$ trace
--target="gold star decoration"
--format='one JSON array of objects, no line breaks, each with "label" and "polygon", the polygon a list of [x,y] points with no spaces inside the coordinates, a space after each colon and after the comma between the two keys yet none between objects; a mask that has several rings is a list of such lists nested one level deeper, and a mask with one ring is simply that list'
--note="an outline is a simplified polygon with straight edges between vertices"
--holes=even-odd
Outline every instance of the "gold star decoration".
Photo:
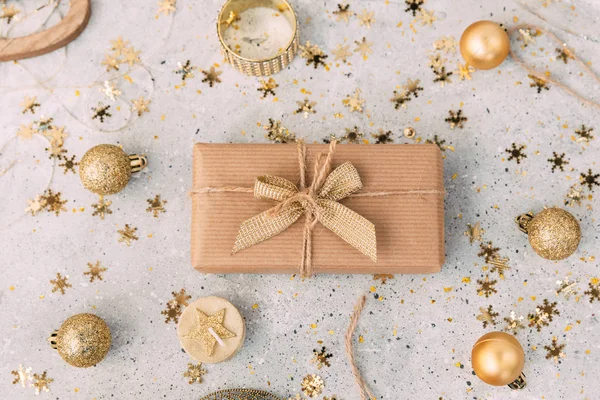
[{"label": "gold star decoration", "polygon": [[222,71],[220,71],[216,70],[214,66],[211,66],[209,70],[208,71],[204,70],[201,70],[205,77],[202,80],[203,83],[208,83],[210,87],[213,87],[215,83],[221,83],[221,79],[219,77],[222,73]]},{"label": "gold star decoration", "polygon": [[505,152],[509,154],[508,161],[514,160],[519,164],[525,158],[527,158],[527,155],[523,152],[527,145],[518,145],[517,147],[516,143],[512,143],[511,148],[507,149],[505,149]]},{"label": "gold star decoration", "polygon": [[522,316],[517,317],[515,311],[510,311],[509,317],[505,317],[504,320],[506,324],[504,328],[504,332],[510,332],[514,335],[517,335],[519,331],[526,327],[524,323],[523,324],[524,317]]},{"label": "gold star decoration", "polygon": [[498,292],[495,288],[495,284],[498,282],[495,280],[489,280],[489,276],[487,274],[484,279],[485,280],[476,280],[479,285],[477,289],[479,297],[485,295],[486,298],[490,297],[493,294]]},{"label": "gold star decoration", "polygon": [[95,279],[98,279],[102,281],[103,279],[102,273],[108,270],[104,267],[99,263],[101,262],[97,260],[95,264],[91,263],[87,263],[88,267],[88,271],[84,272],[84,276],[89,276],[89,281],[93,283]]},{"label": "gold star decoration", "polygon": [[124,50],[122,63],[127,63],[130,67],[136,64],[137,64],[141,63],[141,59],[139,57],[141,51],[136,51],[133,47],[129,47],[125,51]]},{"label": "gold star decoration", "polygon": [[306,65],[314,64],[313,65],[316,70],[319,65],[326,67],[325,59],[328,57],[322,50],[319,46],[315,44],[311,44],[309,40],[304,45],[300,45],[300,56],[306,59]]},{"label": "gold star decoration", "polygon": [[151,100],[150,99],[146,100],[141,94],[138,99],[132,99],[131,101],[133,105],[133,107],[136,112],[138,116],[142,116],[143,113],[148,112],[150,111],[148,107],[148,106],[151,102]]},{"label": "gold star decoration", "polygon": [[167,16],[176,11],[176,4],[177,0],[161,0],[158,4],[159,6],[156,17],[158,18],[161,13]]},{"label": "gold star decoration", "polygon": [[20,384],[24,388],[31,385],[32,378],[31,373],[32,367],[24,368],[22,364],[20,364],[17,370],[11,371],[11,375],[16,376],[12,382],[13,385]]},{"label": "gold star decoration", "polygon": [[347,62],[347,58],[351,56],[353,54],[349,49],[349,45],[344,45],[338,44],[336,48],[332,53],[335,56],[334,61],[341,61],[345,63]]},{"label": "gold star decoration", "polygon": [[330,367],[331,365],[328,359],[334,356],[330,353],[327,353],[326,348],[323,346],[320,351],[319,351],[315,349],[313,351],[314,356],[311,360],[311,363],[316,365],[318,370],[320,369],[324,366]]},{"label": "gold star decoration", "polygon": [[98,118],[101,123],[104,123],[106,118],[109,118],[113,116],[110,112],[110,105],[105,105],[101,102],[99,102],[97,106],[92,108],[93,113],[91,118],[94,120]]},{"label": "gold star decoration", "polygon": [[63,162],[59,164],[58,165],[64,169],[64,174],[67,174],[68,170],[76,174],[74,167],[80,165],[78,164],[80,163],[75,161],[75,155],[74,155],[70,158],[69,158],[65,156],[61,156],[58,158],[62,158]]},{"label": "gold star decoration", "polygon": [[269,126],[265,126],[264,128],[268,133],[264,136],[271,141],[277,143],[285,143],[292,142],[296,140],[295,134],[291,133],[286,127],[281,124],[281,121],[269,118]]},{"label": "gold star decoration", "polygon": [[29,123],[31,124],[25,125],[21,124],[18,130],[17,131],[17,135],[20,139],[25,140],[30,140],[33,136],[35,134],[39,131],[35,128],[33,123]]},{"label": "gold star decoration", "polygon": [[109,99],[113,102],[115,102],[118,96],[119,96],[123,93],[116,87],[116,85],[112,83],[107,80],[105,80],[101,89],[100,87],[100,92],[102,93]]},{"label": "gold star decoration", "polygon": [[69,283],[68,282],[69,276],[67,275],[63,277],[60,273],[56,273],[56,279],[50,280],[50,282],[53,286],[52,290],[52,294],[58,291],[63,295],[65,294],[67,288],[71,288],[73,286]]},{"label": "gold star decoration", "polygon": [[183,373],[184,377],[188,378],[188,384],[199,383],[203,383],[203,376],[208,372],[202,368],[202,363],[198,363],[195,365],[191,363],[188,363],[188,367],[187,371]]},{"label": "gold star decoration", "polygon": [[279,86],[273,78],[269,78],[268,80],[261,80],[258,82],[262,85],[257,89],[257,91],[262,92],[262,98],[266,98],[269,94],[273,96],[277,95],[276,94],[274,89],[275,89]]},{"label": "gold star decoration", "polygon": [[297,101],[297,104],[299,108],[294,111],[294,115],[295,114],[303,113],[304,118],[308,118],[310,114],[314,114],[317,112],[314,108],[314,106],[318,103],[314,101],[310,101],[307,97],[302,101]]},{"label": "gold star decoration", "polygon": [[476,318],[477,320],[482,321],[483,327],[484,328],[488,328],[486,327],[490,324],[496,327],[497,323],[496,318],[497,318],[499,314],[493,311],[493,306],[489,305],[487,308],[479,307],[480,313]]},{"label": "gold star decoration", "polygon": [[318,376],[314,374],[310,375],[307,375],[303,380],[301,384],[301,389],[304,394],[309,397],[315,397],[322,393],[324,387],[324,383],[322,379]]},{"label": "gold star decoration", "polygon": [[104,198],[101,194],[97,203],[92,204],[92,208],[94,208],[94,210],[92,214],[92,216],[98,216],[101,218],[100,219],[104,220],[106,214],[112,214],[112,210],[110,208],[112,201],[106,200]]},{"label": "gold star decoration", "polygon": [[45,370],[41,375],[37,374],[38,373],[33,374],[33,383],[32,385],[35,389],[35,394],[38,395],[42,392],[40,391],[48,392],[50,391],[49,386],[54,380],[54,379],[47,377],[47,373]]},{"label": "gold star decoration", "polygon": [[118,232],[120,236],[118,240],[119,243],[125,243],[128,245],[126,246],[131,246],[131,242],[134,241],[138,240],[138,238],[135,233],[136,233],[137,229],[136,227],[132,227],[128,224],[125,224],[124,228],[117,231]]},{"label": "gold star decoration", "polygon": [[357,15],[357,17],[359,21],[360,26],[366,26],[367,28],[371,28],[371,25],[376,21],[374,17],[374,12],[369,12],[365,9],[363,9],[361,14]]},{"label": "gold star decoration", "polygon": [[393,142],[392,131],[385,131],[381,128],[380,127],[377,133],[372,133],[371,135],[375,140],[375,144],[382,144],[391,143]]},{"label": "gold star decoration", "polygon": [[455,71],[458,75],[460,80],[470,80],[472,79],[471,75],[475,70],[473,67],[466,63],[464,64],[458,63],[457,66],[457,70]]},{"label": "gold star decoration", "polygon": [[152,212],[154,217],[158,219],[159,213],[163,213],[167,212],[163,205],[167,204],[167,200],[161,200],[161,198],[160,194],[157,194],[154,199],[147,199],[147,204],[148,202],[149,206],[146,210],[148,212]]},{"label": "gold star decoration", "polygon": [[566,355],[563,350],[567,345],[563,343],[558,345],[558,337],[553,337],[550,345],[544,346],[544,348],[547,352],[545,359],[553,359],[555,363],[558,363],[560,358],[565,358]]},{"label": "gold star decoration", "polygon": [[555,302],[550,303],[547,299],[543,299],[543,304],[535,308],[535,313],[528,313],[529,327],[535,327],[538,332],[541,332],[542,327],[549,326],[549,322],[553,322],[553,315],[560,315],[560,312],[556,308],[557,303]]},{"label": "gold star decoration", "polygon": [[38,133],[42,133],[54,127],[52,124],[53,120],[53,118],[46,118],[42,115],[40,118],[40,120],[34,121],[34,125],[38,126],[37,127]]},{"label": "gold star decoration", "polygon": [[458,43],[457,42],[453,36],[443,36],[443,37],[439,39],[434,42],[434,46],[435,50],[442,51],[447,54],[450,53],[456,53],[456,47]]},{"label": "gold star decoration", "polygon": [[418,16],[416,17],[417,21],[422,25],[420,26],[432,26],[433,24],[437,19],[438,18],[434,16],[434,12],[422,9],[418,12]]},{"label": "gold star decoration", "polygon": [[365,61],[367,60],[369,55],[373,53],[371,46],[372,46],[372,42],[367,42],[366,37],[363,37],[361,41],[355,41],[356,46],[354,50],[355,53],[360,53],[363,58]]},{"label": "gold star decoration", "polygon": [[464,232],[464,235],[468,237],[471,244],[472,244],[477,241],[477,242],[481,242],[483,234],[485,231],[481,228],[480,223],[481,222],[477,222],[473,225],[469,224],[467,224],[467,231]]},{"label": "gold star decoration", "polygon": [[66,211],[66,209],[63,205],[67,203],[67,200],[62,200],[60,192],[54,193],[51,189],[47,189],[40,197],[39,201],[48,212],[54,212],[58,216],[61,211]]},{"label": "gold star decoration", "polygon": [[[177,62],[177,66],[178,68],[173,72],[176,74],[181,75],[181,79],[183,83],[184,84],[185,84],[187,80],[195,77],[194,70],[197,68],[191,64],[191,60],[187,59],[185,63]],[[212,88],[212,83],[211,86]]]},{"label": "gold star decoration", "polygon": [[117,71],[119,70],[120,60],[116,57],[112,55],[108,54],[106,54],[104,59],[101,63],[101,65],[106,66],[106,71],[109,72],[112,70]]},{"label": "gold star decoration", "polygon": [[544,78],[531,74],[527,75],[532,81],[529,86],[536,89],[538,94],[542,92],[542,90],[549,90],[550,88],[549,84],[548,83]]},{"label": "gold star decoration", "polygon": [[198,309],[195,309],[197,318],[196,325],[183,337],[189,339],[200,341],[203,349],[207,355],[211,356],[214,352],[214,348],[218,340],[213,335],[212,331],[221,339],[226,339],[235,337],[236,335],[228,330],[222,325],[225,317],[225,308],[212,315],[208,316]]},{"label": "gold star decoration", "polygon": [[559,280],[555,283],[560,287],[556,291],[556,295],[564,295],[565,299],[569,299],[573,295],[578,296],[577,285],[576,281],[571,282],[567,275],[563,280]]},{"label": "gold star decoration", "polygon": [[35,114],[36,110],[36,107],[40,107],[42,105],[41,104],[37,102],[37,97],[33,97],[25,96],[23,101],[19,104],[22,108],[22,114],[26,114],[27,112],[31,112],[31,114]]},{"label": "gold star decoration", "polygon": [[355,14],[353,12],[349,10],[350,6],[349,4],[337,4],[337,10],[333,11],[333,14],[336,15],[336,20],[337,22],[344,21],[349,24],[349,18]]},{"label": "gold star decoration", "polygon": [[361,91],[358,87],[353,95],[349,95],[344,99],[342,101],[343,105],[349,108],[351,112],[363,112],[363,108],[365,100],[360,97]]},{"label": "gold star decoration", "polygon": [[451,129],[458,128],[464,128],[464,123],[468,120],[462,113],[462,108],[457,111],[448,110],[449,117],[448,117],[444,120],[449,123]]},{"label": "gold star decoration", "polygon": [[[64,127],[51,126],[42,132],[43,136],[47,138],[50,142],[51,146],[55,148],[61,148],[64,144],[64,140],[68,135],[64,131]],[[56,157],[59,158],[61,157]]]},{"label": "gold star decoration", "polygon": [[374,274],[373,278],[374,280],[378,280],[382,283],[380,284],[386,284],[387,280],[394,279],[394,275],[390,274]]},{"label": "gold star decoration", "polygon": [[1,10],[2,12],[0,15],[0,19],[2,19],[6,20],[7,24],[11,24],[12,20],[18,18],[17,16],[21,11],[17,9],[16,9],[14,4],[11,4],[7,6],[4,3]]}]

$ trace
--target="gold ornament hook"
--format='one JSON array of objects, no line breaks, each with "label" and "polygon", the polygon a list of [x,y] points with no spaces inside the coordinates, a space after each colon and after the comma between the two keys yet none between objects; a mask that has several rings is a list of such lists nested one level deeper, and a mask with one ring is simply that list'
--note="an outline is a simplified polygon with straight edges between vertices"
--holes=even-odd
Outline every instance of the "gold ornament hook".
[{"label": "gold ornament hook", "polygon": [[535,215],[531,212],[528,213],[520,215],[515,218],[515,221],[518,225],[519,229],[523,232],[527,234],[528,232],[527,227],[529,223],[534,217]]},{"label": "gold ornament hook", "polygon": [[58,346],[57,342],[58,330],[54,330],[48,338],[47,340],[52,348],[56,350],[57,350]]},{"label": "gold ornament hook", "polygon": [[144,155],[130,154],[129,158],[131,162],[131,172],[134,173],[138,172],[146,168],[147,164],[147,159]]},{"label": "gold ornament hook", "polygon": [[514,390],[518,390],[523,389],[526,385],[526,377],[525,375],[522,371],[521,373],[517,379],[507,385],[510,388]]}]

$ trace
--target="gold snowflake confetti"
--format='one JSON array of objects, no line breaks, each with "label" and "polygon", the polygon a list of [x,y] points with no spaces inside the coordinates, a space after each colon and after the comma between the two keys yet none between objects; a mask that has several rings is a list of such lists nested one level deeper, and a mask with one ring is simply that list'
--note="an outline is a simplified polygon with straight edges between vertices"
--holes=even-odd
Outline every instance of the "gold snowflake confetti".
[{"label": "gold snowflake confetti", "polygon": [[444,36],[440,39],[435,41],[434,44],[434,48],[439,51],[444,51],[446,54],[451,53],[456,53],[456,47],[458,43],[457,42],[453,36]]},{"label": "gold snowflake confetti", "polygon": [[488,328],[486,327],[490,324],[496,327],[497,323],[496,318],[497,318],[499,314],[493,311],[493,306],[489,305],[487,308],[479,307],[480,313],[476,318],[477,320],[482,321],[483,325],[483,328]]},{"label": "gold snowflake confetti", "polygon": [[534,36],[538,36],[536,34],[531,32],[530,29],[519,29],[519,35],[520,35],[518,39],[519,40],[523,41],[523,47],[527,47],[530,44],[535,44],[535,41]]},{"label": "gold snowflake confetti", "polygon": [[104,59],[101,63],[101,65],[106,66],[106,71],[109,72],[112,70],[117,71],[119,70],[120,60],[119,58],[114,56],[110,54],[106,54]]},{"label": "gold snowflake confetti", "polygon": [[371,46],[372,46],[372,42],[367,42],[366,37],[363,37],[361,41],[355,41],[356,46],[354,50],[355,53],[360,53],[364,60],[367,60],[369,55],[373,53]]},{"label": "gold snowflake confetti", "polygon": [[557,302],[550,303],[547,299],[543,299],[543,304],[536,307],[535,312],[528,314],[529,327],[535,327],[539,333],[544,326],[549,326],[549,322],[553,322],[553,315],[560,315],[560,312],[556,308]]},{"label": "gold snowflake confetti", "polygon": [[481,243],[480,246],[481,251],[478,254],[479,257],[483,257],[484,258],[486,263],[490,262],[494,259],[498,257],[499,257],[498,253],[500,249],[496,247],[493,247],[492,242],[489,242],[485,243]]},{"label": "gold snowflake confetti", "polygon": [[594,129],[593,128],[589,128],[584,125],[581,125],[580,129],[575,130],[575,134],[579,137],[576,140],[578,143],[581,142],[589,143],[594,137],[592,133]]},{"label": "gold snowflake confetti", "polygon": [[405,0],[405,3],[407,7],[404,12],[411,12],[414,18],[418,12],[422,11],[421,10],[421,6],[424,4],[425,0]]},{"label": "gold snowflake confetti", "polygon": [[115,57],[118,57],[124,54],[124,53],[129,46],[129,41],[125,40],[123,40],[122,36],[120,36],[115,40],[110,40],[111,47],[112,53]]},{"label": "gold snowflake confetti", "polygon": [[434,135],[433,139],[427,139],[425,143],[430,144],[436,144],[442,152],[445,152],[447,146],[445,146],[446,140],[439,138],[438,134]]},{"label": "gold snowflake confetti", "polygon": [[516,143],[512,143],[511,148],[509,149],[505,149],[505,152],[509,154],[508,161],[514,160],[519,164],[525,158],[527,158],[527,155],[523,152],[527,145],[521,145],[517,146]]},{"label": "gold snowflake confetti", "polygon": [[125,49],[123,53],[123,58],[122,63],[127,63],[130,67],[136,64],[137,64],[141,63],[141,59],[139,57],[141,51],[137,51],[132,47],[128,47],[130,48]]},{"label": "gold snowflake confetti", "polygon": [[20,384],[24,388],[31,385],[32,378],[31,373],[32,367],[24,368],[22,364],[20,364],[17,370],[11,371],[11,375],[16,376],[12,382],[13,385]]},{"label": "gold snowflake confetti", "polygon": [[349,49],[349,45],[344,45],[338,44],[336,48],[332,53],[335,56],[334,61],[341,61],[345,63],[347,62],[347,58],[351,56],[353,54]]},{"label": "gold snowflake confetti", "polygon": [[138,99],[132,99],[131,101],[133,105],[133,107],[136,112],[138,116],[142,116],[143,113],[148,112],[150,111],[148,107],[151,102],[151,100],[150,99],[146,100],[141,94]]},{"label": "gold snowflake confetti", "polygon": [[64,131],[65,128],[63,127],[50,126],[50,127],[44,130],[43,134],[50,142],[52,146],[61,148],[64,144],[64,140],[68,135]]},{"label": "gold snowflake confetti", "polygon": [[581,186],[577,185],[572,185],[569,190],[569,191],[566,196],[566,198],[564,204],[570,206],[570,207],[579,206],[581,205],[584,198],[583,192],[583,188]]},{"label": "gold snowflake confetti", "polygon": [[451,129],[458,128],[464,128],[464,123],[468,120],[462,113],[462,108],[457,111],[448,110],[449,117],[444,120],[449,123]]},{"label": "gold snowflake confetti", "polygon": [[7,24],[11,23],[13,19],[17,19],[18,14],[20,14],[20,10],[16,9],[14,4],[11,4],[7,6],[4,3],[1,10],[2,12],[0,15],[0,19],[2,19],[6,20]]},{"label": "gold snowflake confetti", "polygon": [[506,326],[504,328],[504,332],[510,332],[514,335],[517,335],[519,331],[526,327],[523,322],[525,317],[521,316],[517,317],[515,311],[510,311],[509,317],[505,317],[504,320],[506,322]]},{"label": "gold snowflake confetti", "polygon": [[394,105],[395,110],[401,108],[399,107],[406,108],[406,103],[410,101],[412,99],[407,91],[405,90],[400,91],[394,90],[393,92],[393,96],[390,100]]},{"label": "gold snowflake confetti", "polygon": [[557,48],[555,50],[557,54],[557,59],[558,59],[562,60],[564,64],[567,64],[569,59],[575,59],[575,58],[572,52],[566,46],[566,45],[561,46],[563,47]]},{"label": "gold snowflake confetti", "polygon": [[102,93],[109,99],[113,102],[115,102],[118,96],[119,96],[123,93],[114,85],[107,80],[104,83],[102,88],[100,88],[100,92]]},{"label": "gold snowflake confetti", "polygon": [[27,200],[28,204],[28,207],[24,210],[27,212],[31,213],[32,216],[35,216],[37,212],[41,211],[45,206],[45,199],[44,199],[39,195],[32,199]]},{"label": "gold snowflake confetti", "polygon": [[37,97],[33,97],[25,96],[23,101],[20,104],[20,105],[22,109],[22,114],[27,114],[25,113],[30,112],[31,114],[35,114],[36,110],[36,108],[41,106],[41,104],[37,102]]},{"label": "gold snowflake confetti", "polygon": [[363,92],[357,87],[353,95],[349,95],[344,99],[342,101],[343,105],[349,108],[353,112],[363,112],[363,108],[365,100],[360,97],[360,94]]},{"label": "gold snowflake confetti", "polygon": [[63,205],[67,203],[67,200],[62,200],[60,192],[54,193],[51,189],[47,189],[44,193],[40,198],[40,203],[43,204],[45,209],[49,212],[54,212],[58,216],[61,211],[66,211],[66,209]]},{"label": "gold snowflake confetti", "polygon": [[345,128],[345,135],[341,137],[339,141],[341,142],[354,143],[360,143],[360,142],[364,136],[364,133],[360,132],[357,126],[355,126],[351,129],[347,128]]},{"label": "gold snowflake confetti", "polygon": [[221,83],[221,79],[219,77],[222,73],[222,71],[220,71],[216,70],[214,66],[211,66],[209,71],[204,70],[200,71],[204,74],[204,78],[202,80],[203,83],[208,83],[209,87],[213,87],[215,83]]},{"label": "gold snowflake confetti", "polygon": [[481,222],[477,222],[473,225],[469,224],[467,224],[467,231],[464,232],[464,235],[468,237],[471,244],[472,244],[477,241],[477,242],[481,242],[483,234],[485,231],[481,228],[480,223]]},{"label": "gold snowflake confetti", "polygon": [[589,302],[592,303],[595,301],[599,301],[600,303],[600,284],[598,279],[597,278],[593,278],[588,284],[589,289],[584,292],[584,294],[590,297]]},{"label": "gold snowflake confetti", "polygon": [[100,123],[104,123],[106,118],[109,118],[113,116],[110,112],[110,105],[105,105],[102,103],[100,101],[96,107],[92,107],[93,114],[92,115],[92,120],[99,119]]},{"label": "gold snowflake confetti", "polygon": [[549,90],[550,88],[549,84],[548,83],[544,78],[536,76],[532,74],[527,75],[532,81],[529,86],[535,88],[536,88],[538,94],[542,92],[542,90]]},{"label": "gold snowflake confetti", "polygon": [[165,316],[165,323],[170,323],[168,322],[172,321],[176,324],[177,324],[182,313],[182,307],[174,302],[171,301],[166,304],[166,309],[162,311],[161,310],[161,314]]},{"label": "gold snowflake confetti", "polygon": [[161,200],[161,198],[160,194],[157,194],[154,199],[147,199],[149,206],[146,210],[148,212],[152,212],[154,217],[158,219],[159,213],[166,213],[166,208],[165,210],[164,205],[168,203],[167,202],[166,200]]},{"label": "gold snowflake confetti", "polygon": [[304,394],[309,397],[315,397],[322,393],[324,387],[324,383],[322,379],[318,376],[314,374],[310,375],[307,375],[303,380],[301,384],[301,388]]},{"label": "gold snowflake confetti", "polygon": [[187,371],[183,373],[183,376],[189,379],[188,382],[189,384],[198,383],[203,383],[203,376],[208,372],[202,368],[202,363],[198,363],[195,365],[191,363],[188,363],[188,367]]},{"label": "gold snowflake confetti", "polygon": [[371,135],[375,140],[375,144],[382,144],[391,143],[393,142],[392,131],[385,131],[381,128],[380,127],[377,133],[372,133]]},{"label": "gold snowflake confetti", "polygon": [[473,67],[468,64],[464,64],[458,63],[457,66],[457,70],[455,71],[458,75],[460,80],[470,80],[472,79],[471,75],[475,70]]},{"label": "gold snowflake confetti", "polygon": [[350,6],[349,4],[337,4],[337,10],[333,11],[333,14],[336,15],[336,20],[337,22],[344,21],[349,24],[349,18],[355,14],[353,12],[349,10]]},{"label": "gold snowflake confetti", "polygon": [[118,240],[119,243],[125,243],[128,245],[126,246],[131,246],[131,242],[134,241],[138,240],[138,238],[135,233],[136,233],[137,229],[136,227],[132,227],[128,224],[125,224],[124,228],[117,231],[118,232],[120,236]]},{"label": "gold snowflake confetti", "polygon": [[36,125],[38,133],[43,133],[53,128],[52,121],[53,123],[53,118],[46,118],[42,115],[38,121],[34,121],[34,125]]},{"label": "gold snowflake confetti", "polygon": [[490,297],[493,294],[498,292],[495,288],[495,284],[498,282],[495,280],[489,280],[489,276],[487,274],[484,279],[485,280],[476,280],[479,285],[477,289],[478,293],[478,295],[483,296],[484,294],[486,298]]},{"label": "gold snowflake confetti", "polygon": [[429,57],[428,66],[435,72],[436,70],[440,70],[444,65],[444,64],[447,60],[442,57],[441,55],[436,53],[437,54],[431,54]]},{"label": "gold snowflake confetti", "polygon": [[365,9],[363,9],[361,14],[357,15],[357,17],[359,21],[360,26],[366,26],[367,28],[371,28],[371,25],[376,21],[374,17],[374,12],[369,12]]},{"label": "gold snowflake confetti", "polygon": [[310,114],[313,114],[317,112],[314,108],[314,106],[318,103],[314,101],[310,101],[307,97],[302,101],[297,101],[297,104],[299,108],[294,111],[294,115],[295,114],[303,113],[304,118],[308,118]]},{"label": "gold snowflake confetti", "polygon": [[309,43],[311,41],[307,41],[304,45],[300,45],[300,56],[306,59],[306,65],[314,64],[313,65],[316,70],[319,65],[326,67],[325,59],[328,57],[321,49],[318,45]]},{"label": "gold snowflake confetti", "polygon": [[326,349],[327,348],[323,346],[320,351],[319,351],[315,349],[313,351],[314,356],[311,360],[311,364],[316,364],[317,368],[318,369],[320,369],[324,366],[330,367],[331,365],[328,359],[334,356],[330,353],[327,353]]},{"label": "gold snowflake confetti", "polygon": [[33,383],[32,385],[35,389],[35,395],[39,395],[41,391],[48,392],[50,391],[49,386],[54,380],[54,379],[47,377],[47,373],[45,370],[42,375],[36,374],[38,373],[33,374]]},{"label": "gold snowflake confetti", "polygon": [[422,9],[418,12],[418,16],[416,17],[417,21],[422,25],[420,26],[432,26],[433,24],[437,19],[438,18],[434,16],[434,11],[429,11]]},{"label": "gold snowflake confetti", "polygon": [[157,13],[157,18],[161,13],[167,16],[171,14],[171,13],[175,13],[177,0],[161,0],[158,4],[159,7]]},{"label": "gold snowflake confetti", "polygon": [[571,282],[567,275],[563,280],[559,280],[555,283],[560,287],[556,290],[556,294],[558,295],[562,294],[567,300],[573,295],[577,296],[578,292],[577,291],[577,281]]},{"label": "gold snowflake confetti", "polygon": [[95,264],[91,263],[87,263],[88,267],[88,271],[84,272],[84,276],[89,276],[89,281],[93,283],[95,279],[98,279],[102,281],[103,279],[102,273],[108,270],[100,264],[100,261],[98,261],[97,260]]},{"label": "gold snowflake confetti", "polygon": [[18,130],[17,131],[17,135],[20,139],[29,140],[33,137],[34,134],[38,133],[38,130],[35,128],[33,123],[29,123],[31,124],[25,125],[21,124]]},{"label": "gold snowflake confetti", "polygon": [[92,204],[92,208],[94,208],[94,210],[92,214],[92,216],[98,216],[101,218],[100,219],[104,220],[106,214],[112,214],[112,210],[110,208],[112,201],[106,200],[101,195],[97,203]]},{"label": "gold snowflake confetti", "polygon": [[508,263],[509,259],[505,257],[500,257],[496,256],[488,263],[490,263],[492,267],[490,270],[491,273],[498,272],[501,278],[504,276],[504,272],[508,270],[510,270],[510,268],[507,263]]},{"label": "gold snowflake confetti", "polygon": [[564,358],[567,356],[563,351],[567,344],[558,344],[558,337],[553,337],[550,345],[544,346],[544,348],[547,352],[546,359],[553,359],[555,363],[558,363],[560,358]]},{"label": "gold snowflake confetti", "polygon": [[185,307],[188,306],[188,302],[192,297],[186,293],[185,289],[183,288],[178,292],[172,292],[173,300],[172,298],[171,302],[173,305],[177,305],[181,307]]},{"label": "gold snowflake confetti", "polygon": [[373,278],[374,280],[378,280],[382,283],[380,284],[386,284],[387,280],[394,279],[394,275],[390,274],[374,274]]},{"label": "gold snowflake confetti", "polygon": [[446,83],[452,83],[450,77],[454,73],[450,71],[446,71],[446,68],[447,67],[443,66],[439,69],[433,68],[432,69],[435,75],[434,82],[435,83],[440,83],[440,87],[444,87]]},{"label": "gold snowflake confetti", "polygon": [[[174,73],[181,75],[182,82],[185,83],[187,80],[195,77],[194,73],[195,67],[192,65],[190,60],[188,59],[185,63],[177,62],[177,68]],[[218,74],[215,76],[211,76],[212,80],[208,80],[209,84],[211,87],[214,85],[214,81],[219,79]],[[206,77],[205,79],[208,78],[208,73],[204,73]],[[205,82],[205,80],[202,81]],[[214,67],[213,68],[214,71]]]},{"label": "gold snowflake confetti", "polygon": [[66,291],[67,288],[71,288],[73,286],[69,283],[68,282],[69,276],[67,275],[63,277],[60,273],[56,273],[56,279],[50,280],[49,282],[53,285],[52,292],[53,293],[60,291],[62,295],[64,295]]},{"label": "gold snowflake confetti", "polygon": [[59,164],[58,165],[64,169],[64,174],[67,174],[68,170],[75,174],[76,173],[74,167],[79,165],[79,163],[75,161],[75,155],[74,155],[70,158],[69,158],[65,156],[61,156],[63,162]]},{"label": "gold snowflake confetti", "polygon": [[568,164],[569,164],[569,160],[565,158],[565,153],[559,154],[555,152],[553,152],[553,157],[548,159],[547,161],[551,163],[552,167],[551,166],[553,174],[557,168],[561,170],[559,171],[564,171],[564,166]]},{"label": "gold snowflake confetti", "polygon": [[262,97],[265,98],[270,94],[270,95],[275,96],[276,94],[274,89],[275,89],[279,86],[273,78],[269,78],[268,80],[261,80],[259,81],[261,85],[257,90],[257,91],[262,92]]},{"label": "gold snowflake confetti", "polygon": [[269,126],[265,126],[264,128],[268,133],[264,136],[271,141],[277,143],[286,143],[295,141],[296,138],[294,134],[289,131],[286,127],[281,124],[281,121],[269,118]]},{"label": "gold snowflake confetti", "polygon": [[588,172],[584,174],[585,173],[580,173],[580,181],[581,185],[587,185],[589,190],[593,190],[595,185],[596,186],[600,186],[600,174],[594,174],[591,169],[588,169]]}]

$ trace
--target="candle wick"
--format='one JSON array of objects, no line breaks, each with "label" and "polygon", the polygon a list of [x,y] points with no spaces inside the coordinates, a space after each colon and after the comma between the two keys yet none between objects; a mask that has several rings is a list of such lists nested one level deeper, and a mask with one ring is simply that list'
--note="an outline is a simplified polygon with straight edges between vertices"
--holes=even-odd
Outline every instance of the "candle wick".
[{"label": "candle wick", "polygon": [[217,340],[218,344],[222,347],[226,346],[225,345],[221,338],[218,335],[213,329],[212,327],[209,327],[208,330],[211,335]]}]

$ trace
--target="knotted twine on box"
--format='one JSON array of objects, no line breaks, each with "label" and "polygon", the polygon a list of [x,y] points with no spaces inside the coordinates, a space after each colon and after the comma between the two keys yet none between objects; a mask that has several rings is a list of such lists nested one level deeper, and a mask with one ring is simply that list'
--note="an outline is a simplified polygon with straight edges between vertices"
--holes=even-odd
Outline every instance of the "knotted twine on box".
[{"label": "knotted twine on box", "polygon": [[254,188],[238,187],[206,187],[194,190],[192,194],[219,192],[253,193],[256,199],[274,200],[280,203],[275,206],[242,222],[233,249],[233,254],[277,235],[293,224],[304,214],[305,220],[300,271],[302,277],[309,277],[313,275],[312,252],[312,232],[318,221],[345,241],[375,262],[377,261],[375,226],[368,220],[339,202],[346,197],[374,197],[401,194],[444,194],[439,190],[415,190],[356,193],[363,187],[358,171],[350,162],[345,162],[331,172],[331,165],[336,146],[336,141],[331,142],[325,160],[322,161],[324,154],[320,153],[316,156],[313,181],[307,187],[306,178],[306,144],[302,141],[298,141],[299,183],[298,187],[287,179],[268,175],[256,177]]}]

